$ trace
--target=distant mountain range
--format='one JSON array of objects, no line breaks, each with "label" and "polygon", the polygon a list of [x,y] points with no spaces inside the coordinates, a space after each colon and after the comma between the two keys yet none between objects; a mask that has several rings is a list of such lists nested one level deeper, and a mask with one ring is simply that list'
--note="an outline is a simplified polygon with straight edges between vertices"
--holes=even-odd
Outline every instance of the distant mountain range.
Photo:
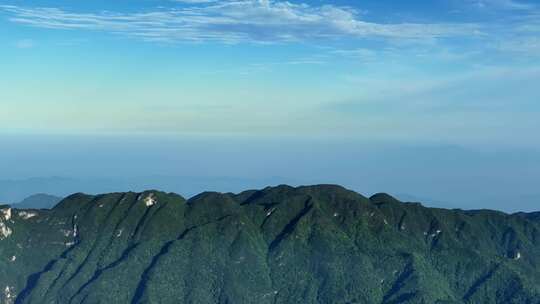
[{"label": "distant mountain range", "polygon": [[323,185],[296,188],[284,185],[234,194],[230,193],[204,192],[188,200],[177,194],[156,191],[117,193],[98,195],[74,194],[66,198],[51,210],[21,210],[5,206],[0,208],[0,281],[3,293],[0,300],[6,303],[259,303],[266,304],[287,303],[540,303],[540,216],[536,213],[508,214],[490,210],[470,211],[427,208],[418,203],[404,203],[386,194],[378,194],[368,198],[339,186]]}]

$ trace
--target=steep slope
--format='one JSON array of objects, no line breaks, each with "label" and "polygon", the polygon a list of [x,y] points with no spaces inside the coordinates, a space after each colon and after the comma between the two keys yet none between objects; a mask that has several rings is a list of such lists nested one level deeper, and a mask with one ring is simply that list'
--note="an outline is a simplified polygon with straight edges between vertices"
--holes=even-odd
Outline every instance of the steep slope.
[{"label": "steep slope", "polygon": [[464,211],[425,208],[419,204],[403,203],[386,194],[378,194],[369,199],[337,186],[322,185],[296,188],[281,186],[237,194],[203,193],[188,200],[177,195],[153,191],[92,196],[77,194],[68,197],[51,210],[31,211],[2,208],[0,230],[0,286],[3,292],[2,303],[540,303],[540,224],[533,216],[511,215],[493,211]]}]

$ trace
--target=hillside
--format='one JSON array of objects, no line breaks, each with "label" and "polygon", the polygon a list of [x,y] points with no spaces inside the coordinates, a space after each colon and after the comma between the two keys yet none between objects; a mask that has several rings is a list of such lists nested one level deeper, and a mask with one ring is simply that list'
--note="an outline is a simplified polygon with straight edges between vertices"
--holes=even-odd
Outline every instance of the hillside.
[{"label": "hillside", "polygon": [[355,303],[540,303],[540,221],[537,214],[509,214],[493,211],[464,211],[426,208],[417,203],[403,203],[386,194],[380,194],[367,198],[338,186],[322,185],[296,188],[281,186],[249,191],[238,194],[204,193],[187,200],[178,195],[153,191],[141,193],[117,193],[95,196],[76,194],[69,196],[51,210],[28,211],[2,207],[0,215],[0,286],[3,292],[0,303]]}]

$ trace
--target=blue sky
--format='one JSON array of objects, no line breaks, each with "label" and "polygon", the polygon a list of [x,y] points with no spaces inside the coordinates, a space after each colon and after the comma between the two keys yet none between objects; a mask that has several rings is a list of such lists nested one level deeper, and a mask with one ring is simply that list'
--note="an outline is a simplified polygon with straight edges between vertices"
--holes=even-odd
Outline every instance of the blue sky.
[{"label": "blue sky", "polygon": [[[193,0],[161,1],[0,1],[0,136],[53,137],[131,137],[204,138],[210,141],[215,137],[239,139],[248,145],[251,138],[286,138],[300,140],[340,140],[344,142],[386,142],[411,146],[435,145],[475,149],[540,150],[540,142],[533,136],[539,131],[540,35],[540,2],[523,0],[342,1]],[[27,173],[28,177],[44,175],[37,171]]]},{"label": "blue sky", "polygon": [[396,5],[394,1],[313,1],[309,2],[192,0],[186,1],[3,1],[0,11],[2,73],[1,78],[2,110],[0,127],[4,132],[95,133],[174,133],[279,134],[361,136],[429,140],[435,136],[450,141],[509,140],[517,144],[529,142],[526,135],[535,127],[538,109],[536,84],[540,77],[540,9],[538,3],[513,0],[482,0],[409,1]]}]

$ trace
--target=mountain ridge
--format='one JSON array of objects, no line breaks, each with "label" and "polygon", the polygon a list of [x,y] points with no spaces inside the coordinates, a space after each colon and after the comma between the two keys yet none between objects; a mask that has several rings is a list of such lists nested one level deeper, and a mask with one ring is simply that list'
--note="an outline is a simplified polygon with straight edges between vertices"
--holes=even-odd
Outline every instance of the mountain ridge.
[{"label": "mountain ridge", "polygon": [[418,203],[403,203],[388,194],[380,193],[368,198],[337,185],[324,185],[293,187],[281,185],[236,193],[204,192],[188,199],[176,194],[155,191],[116,193],[93,195],[78,193],[68,196],[51,210],[25,210],[2,208],[0,215],[0,285],[4,291],[3,303],[176,303],[179,298],[185,303],[540,303],[540,274],[537,266],[540,261],[540,224],[533,215],[511,214],[488,210],[469,211],[428,208]]},{"label": "mountain ridge", "polygon": [[[250,189],[239,192],[204,191],[187,198],[181,194],[174,192],[168,192],[155,189],[150,189],[140,192],[133,191],[121,192],[115,192],[96,194],[91,194],[83,192],[77,192],[60,199],[59,203],[66,198],[75,195],[99,196],[115,194],[136,193],[140,194],[142,193],[159,192],[167,194],[174,195],[181,197],[187,201],[191,200],[199,196],[208,194],[225,195],[241,198],[246,195],[266,190],[277,189],[281,188],[300,189],[317,187],[341,189],[347,191],[352,192],[361,196],[366,199],[372,200],[373,199],[377,200],[377,197],[385,197],[394,202],[405,204],[418,205],[425,208],[432,209],[446,210],[450,211],[454,210],[466,212],[479,212],[484,211],[501,213],[507,215],[518,215],[530,218],[540,218],[540,211],[536,211],[526,212],[522,211],[512,212],[508,212],[503,210],[484,208],[479,208],[467,209],[452,207],[437,207],[425,206],[421,200],[402,200],[390,193],[384,192],[375,193],[368,197],[340,185],[336,184],[319,184],[299,186],[291,186],[287,184],[280,184],[275,186],[268,186],[262,189]],[[35,209],[33,208],[17,208],[18,204],[11,204],[12,208],[19,209]],[[11,205],[7,203],[3,205]],[[56,207],[55,204],[52,208]]]}]

